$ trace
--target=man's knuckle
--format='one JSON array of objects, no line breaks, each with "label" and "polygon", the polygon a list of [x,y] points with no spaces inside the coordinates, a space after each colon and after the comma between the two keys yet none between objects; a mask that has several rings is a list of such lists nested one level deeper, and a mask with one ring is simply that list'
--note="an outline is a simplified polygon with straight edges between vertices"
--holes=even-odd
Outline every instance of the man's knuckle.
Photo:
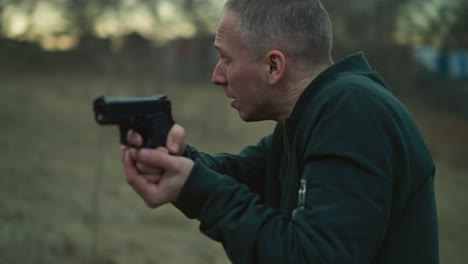
[{"label": "man's knuckle", "polygon": [[134,184],[135,180],[131,178],[127,178],[126,180],[127,184],[132,185]]}]

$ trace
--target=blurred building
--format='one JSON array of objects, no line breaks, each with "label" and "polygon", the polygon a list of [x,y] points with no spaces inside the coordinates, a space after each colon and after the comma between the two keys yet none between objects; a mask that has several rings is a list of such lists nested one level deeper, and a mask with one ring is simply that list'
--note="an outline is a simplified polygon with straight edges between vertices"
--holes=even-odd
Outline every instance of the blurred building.
[{"label": "blurred building", "polygon": [[420,46],[415,48],[414,52],[415,60],[420,64],[425,67],[428,71],[438,75],[450,78],[457,79],[468,79],[468,48],[452,49],[441,50],[430,46]]}]

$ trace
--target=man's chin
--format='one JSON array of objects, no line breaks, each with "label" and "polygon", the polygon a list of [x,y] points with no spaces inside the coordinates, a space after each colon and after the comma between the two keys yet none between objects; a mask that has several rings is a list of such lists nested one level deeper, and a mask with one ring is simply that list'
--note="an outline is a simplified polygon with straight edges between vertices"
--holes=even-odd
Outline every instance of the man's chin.
[{"label": "man's chin", "polygon": [[246,113],[238,110],[239,116],[244,122],[253,122],[262,121],[266,119],[259,118],[258,116],[257,116]]},{"label": "man's chin", "polygon": [[249,117],[246,113],[239,110],[237,110],[240,118],[244,121],[247,122],[251,122],[251,119],[250,121]]}]

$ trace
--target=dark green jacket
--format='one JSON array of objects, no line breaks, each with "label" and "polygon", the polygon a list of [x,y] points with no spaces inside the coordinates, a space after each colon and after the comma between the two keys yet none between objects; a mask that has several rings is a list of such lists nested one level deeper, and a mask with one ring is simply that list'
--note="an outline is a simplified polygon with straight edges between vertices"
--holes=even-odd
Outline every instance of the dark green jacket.
[{"label": "dark green jacket", "polygon": [[304,91],[285,125],[278,124],[272,135],[263,138],[258,145],[247,147],[238,155],[222,154],[211,157],[188,146],[186,154],[196,162],[176,205],[187,217],[199,219],[201,231],[211,238],[222,243],[231,261],[235,263],[340,263],[360,263],[427,264],[438,263],[438,241],[437,220],[434,191],[434,164],[417,126],[407,111],[386,87],[385,83],[370,67],[362,52],[343,59],[319,75]]}]

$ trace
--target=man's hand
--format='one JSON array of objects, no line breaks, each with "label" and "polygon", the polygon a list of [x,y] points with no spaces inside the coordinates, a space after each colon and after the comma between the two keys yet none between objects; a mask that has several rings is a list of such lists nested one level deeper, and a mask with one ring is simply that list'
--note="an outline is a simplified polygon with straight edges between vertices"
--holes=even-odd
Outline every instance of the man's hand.
[{"label": "man's hand", "polygon": [[[168,134],[166,141],[166,147],[172,155],[176,155],[178,156],[183,154],[185,150],[185,131],[183,127],[177,124],[174,124]],[[127,135],[127,141],[133,146],[137,146],[137,147],[141,146],[143,141],[141,135],[133,131],[129,131]]]},{"label": "man's hand", "polygon": [[[185,150],[185,130],[181,126],[176,124],[171,129],[168,135],[166,144],[167,148],[161,147],[154,149],[136,149],[122,146],[122,161],[127,181],[142,198],[149,208],[154,208],[166,203],[176,201],[181,190],[193,166],[193,161],[183,157],[179,157],[168,155],[182,155]],[[127,139],[132,146],[141,146],[142,142],[141,136],[135,132],[128,132]]]},{"label": "man's hand", "polygon": [[[122,149],[122,161],[127,182],[141,197],[150,208],[155,208],[164,204],[177,201],[181,190],[185,182],[193,167],[193,161],[187,158],[179,156],[173,156],[169,154],[166,148],[148,149],[144,149],[136,150],[134,154],[135,158],[133,158],[129,148],[124,146]],[[149,173],[142,174],[137,167],[137,163],[142,164]]]},{"label": "man's hand", "polygon": [[[163,149],[168,150],[170,154],[179,156],[183,154],[185,150],[185,131],[183,127],[177,124],[175,124],[171,129],[168,134],[166,141],[166,148],[160,148]],[[159,175],[162,171],[160,167],[149,166],[140,162],[136,161],[136,165],[138,172],[146,177],[150,181],[157,183],[159,179],[154,175]],[[140,147],[143,141],[141,135],[133,131],[129,131],[127,135],[127,141],[133,146]],[[134,148],[130,148],[131,153],[134,160],[136,160],[136,154],[138,150]]]}]

